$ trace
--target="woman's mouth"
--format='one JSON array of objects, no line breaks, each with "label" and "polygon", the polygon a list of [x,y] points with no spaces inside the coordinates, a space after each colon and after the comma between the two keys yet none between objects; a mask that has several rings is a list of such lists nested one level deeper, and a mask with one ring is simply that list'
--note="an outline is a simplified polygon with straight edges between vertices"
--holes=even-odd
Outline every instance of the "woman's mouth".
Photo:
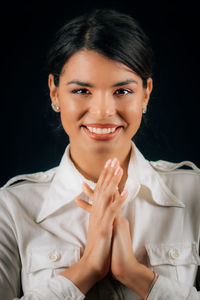
[{"label": "woman's mouth", "polygon": [[82,127],[85,133],[91,138],[95,140],[108,140],[112,139],[121,131],[122,127],[123,126],[109,127],[94,127],[82,125]]},{"label": "woman's mouth", "polygon": [[97,134],[107,134],[115,131],[117,127],[115,128],[100,128],[90,127],[86,126],[87,129],[91,132],[93,132]]}]

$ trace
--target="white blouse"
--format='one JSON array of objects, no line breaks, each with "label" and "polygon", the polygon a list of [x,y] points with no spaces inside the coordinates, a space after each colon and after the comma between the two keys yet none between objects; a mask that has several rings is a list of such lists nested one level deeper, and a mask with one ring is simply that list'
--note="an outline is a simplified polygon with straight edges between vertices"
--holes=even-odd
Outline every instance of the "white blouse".
[{"label": "white blouse", "polygon": [[[141,299],[134,292],[112,278],[108,276],[93,287],[86,296],[69,280],[58,274],[78,261],[83,254],[86,242],[89,214],[77,206],[73,199],[78,196],[88,201],[87,197],[82,193],[81,186],[84,180],[94,189],[95,183],[87,180],[80,174],[71,161],[69,151],[71,145],[68,145],[59,166],[50,170],[33,174],[17,176],[9,181],[0,191],[0,299],[5,300],[19,299],[30,300],[46,300],[119,299],[134,300]],[[132,142],[133,149],[128,168],[128,177],[125,187],[130,192],[123,206],[123,214],[129,221],[133,247],[137,260],[156,272],[160,275],[149,295],[147,300],[158,300],[162,299],[175,300],[200,300],[200,295],[194,286],[197,269],[200,264],[199,252],[200,228],[200,172],[195,165],[190,162],[184,162],[177,164],[164,161],[150,162],[145,159]],[[191,170],[180,168],[185,165],[190,166]],[[20,292],[21,286],[23,291],[23,297]]]}]

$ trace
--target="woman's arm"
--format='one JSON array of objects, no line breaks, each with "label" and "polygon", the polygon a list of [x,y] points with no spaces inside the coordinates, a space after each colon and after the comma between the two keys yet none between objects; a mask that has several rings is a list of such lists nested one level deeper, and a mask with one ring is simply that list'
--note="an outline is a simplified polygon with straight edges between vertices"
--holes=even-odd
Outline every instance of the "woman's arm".
[{"label": "woman's arm", "polygon": [[119,166],[119,162],[116,160],[109,160],[102,171],[94,191],[91,196],[92,196],[93,205],[87,204],[78,197],[76,200],[82,208],[86,205],[90,212],[89,225],[86,246],[83,256],[75,265],[61,273],[61,275],[69,279],[85,294],[86,294],[93,285],[107,275],[110,269],[112,242],[113,228],[114,221],[119,212],[122,204],[125,200],[127,195],[125,194],[117,199],[112,199],[122,177],[123,171]]},{"label": "woman's arm", "polygon": [[146,299],[148,295],[153,282],[155,274],[149,269],[145,266],[137,262],[132,247],[131,234],[130,236],[129,224],[128,220],[124,218],[120,212],[114,223],[113,232],[112,256],[111,263],[111,271],[114,277],[119,281],[131,289],[139,295],[142,299]]},{"label": "woman's arm", "polygon": [[[122,217],[121,210],[119,210],[119,214],[117,215],[113,224],[113,239],[112,246],[111,267],[111,271],[114,277],[119,281],[131,289],[139,295],[142,299],[155,300],[165,299],[174,300],[200,300],[200,295],[194,287],[188,285],[169,278],[163,276],[159,276],[152,288],[152,283],[154,280],[154,273],[150,269],[143,265],[139,263],[136,259],[133,251],[131,237],[130,233],[128,220]],[[92,195],[93,191],[85,184],[84,193],[92,200]],[[91,211],[91,209],[86,202],[85,204],[77,202],[78,205],[89,212]],[[116,190],[115,195],[116,193],[115,199],[120,195]]]},{"label": "woman's arm", "polygon": [[120,215],[114,224],[113,244],[111,266],[111,270],[115,278],[128,287],[137,293],[142,299],[153,300],[167,299],[172,300],[200,300],[200,295],[194,287],[160,275],[159,276],[152,288],[151,287],[151,283],[154,277],[153,273],[150,269],[143,265],[138,263],[135,258],[132,248],[131,238],[130,234],[128,221]]},{"label": "woman's arm", "polygon": [[11,299],[17,296],[20,297],[20,260],[17,243],[15,235],[13,223],[12,218],[10,215],[4,202],[0,200],[0,299]]},{"label": "woman's arm", "polygon": [[77,264],[68,269],[60,275],[49,279],[44,277],[43,282],[39,281],[37,286],[32,289],[27,290],[22,298],[20,298],[21,279],[21,265],[17,239],[18,239],[15,229],[15,225],[7,205],[9,202],[6,189],[1,191],[0,199],[0,231],[1,235],[0,246],[0,299],[16,299],[33,300],[46,299],[63,300],[68,297],[72,299],[84,299],[84,294],[99,280],[105,276],[110,269],[110,260],[112,233],[113,224],[116,214],[125,198],[121,197],[119,201],[112,202],[113,189],[115,191],[122,177],[121,169],[116,173],[118,162],[113,167],[104,169],[97,184],[94,199],[95,205],[93,205],[88,233],[87,242],[84,254]]},{"label": "woman's arm", "polygon": [[26,300],[47,300],[51,299],[56,300],[63,300],[70,296],[72,300],[74,299],[79,300],[86,298],[77,287],[73,283],[62,276],[57,276],[50,279],[44,278],[43,282],[38,282],[37,288],[27,291],[23,297],[21,291],[21,262],[18,247],[17,239],[17,235],[15,229],[15,225],[11,215],[7,206],[8,201],[7,194],[6,190],[1,190],[0,193],[0,299],[5,300],[21,299]]}]

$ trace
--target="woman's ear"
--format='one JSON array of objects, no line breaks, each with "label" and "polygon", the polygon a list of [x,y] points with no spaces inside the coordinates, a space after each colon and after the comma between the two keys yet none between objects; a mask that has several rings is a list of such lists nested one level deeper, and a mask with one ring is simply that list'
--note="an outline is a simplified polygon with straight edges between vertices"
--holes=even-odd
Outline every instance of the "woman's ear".
[{"label": "woman's ear", "polygon": [[54,76],[51,74],[49,74],[48,80],[48,84],[50,91],[50,96],[51,100],[54,105],[59,106],[59,103],[57,95],[57,87],[54,82]]},{"label": "woman's ear", "polygon": [[152,93],[153,86],[153,82],[152,78],[148,78],[147,81],[147,87],[145,88],[144,95],[144,107],[147,107],[150,97],[151,91]]}]

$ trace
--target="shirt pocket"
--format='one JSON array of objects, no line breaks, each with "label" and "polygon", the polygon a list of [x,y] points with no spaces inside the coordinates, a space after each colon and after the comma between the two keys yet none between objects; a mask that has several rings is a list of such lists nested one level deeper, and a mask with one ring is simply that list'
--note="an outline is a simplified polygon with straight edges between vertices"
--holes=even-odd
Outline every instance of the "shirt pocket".
[{"label": "shirt pocket", "polygon": [[80,248],[71,246],[67,247],[35,247],[28,250],[27,256],[27,260],[26,271],[28,274],[33,273],[42,272],[40,271],[46,270],[51,271],[51,276],[53,273],[57,273],[56,270],[60,273],[63,270],[69,267],[70,267],[77,262],[80,258]]},{"label": "shirt pocket", "polygon": [[150,268],[159,274],[179,281],[184,283],[192,284],[193,286],[198,266],[200,263],[200,259],[198,255],[198,250],[197,243],[193,242],[194,243],[182,243],[160,244],[146,244],[146,248],[148,256],[148,263]]}]

